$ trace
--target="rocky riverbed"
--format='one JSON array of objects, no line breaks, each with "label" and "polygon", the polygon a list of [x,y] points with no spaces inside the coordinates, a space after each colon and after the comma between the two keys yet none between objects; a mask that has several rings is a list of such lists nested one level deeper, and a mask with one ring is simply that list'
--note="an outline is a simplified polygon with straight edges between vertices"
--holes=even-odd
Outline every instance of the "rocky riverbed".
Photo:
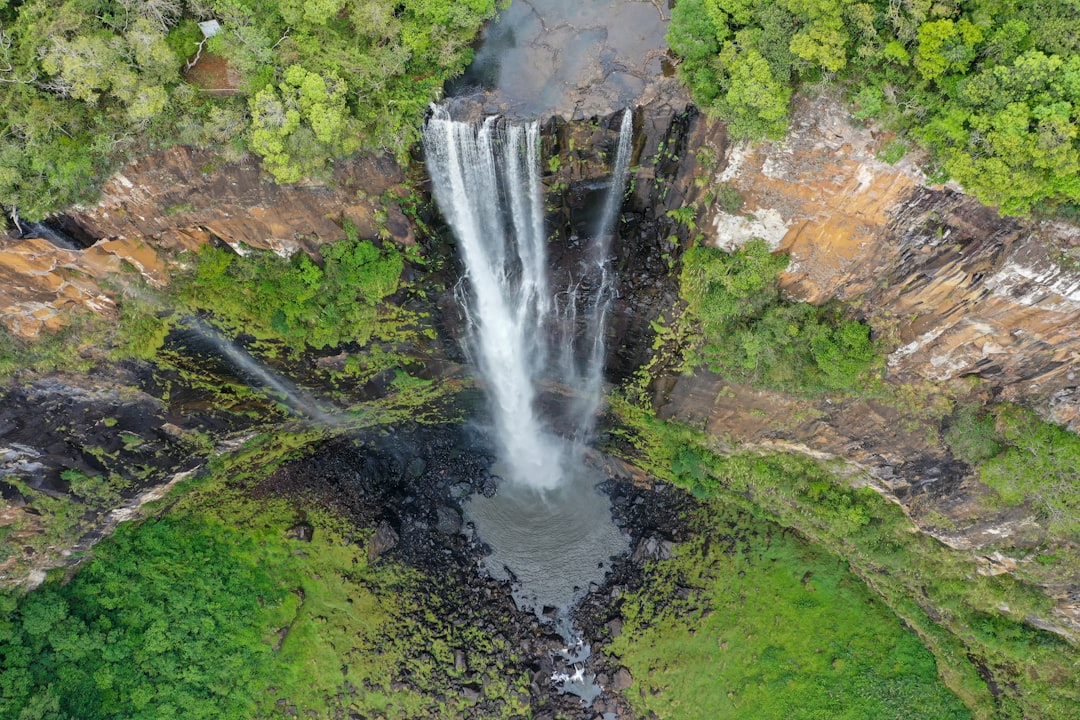
[{"label": "rocky riverbed", "polygon": [[[515,581],[494,579],[485,568],[484,557],[491,552],[465,517],[470,497],[495,495],[503,481],[491,473],[493,458],[490,449],[473,428],[457,425],[425,426],[405,423],[372,437],[342,437],[314,445],[303,458],[288,463],[252,490],[257,497],[281,497],[325,508],[351,522],[367,539],[367,554],[371,560],[399,561],[429,577],[440,590],[440,608],[454,624],[473,625],[508,642],[492,661],[512,674],[526,673],[532,678],[528,701],[534,718],[577,717],[633,717],[619,693],[627,687],[627,673],[602,652],[605,641],[619,628],[618,600],[626,590],[640,586],[643,563],[671,557],[674,544],[686,537],[688,511],[695,503],[685,492],[650,480],[636,470],[612,458],[593,458],[609,477],[599,487],[611,502],[611,516],[596,522],[614,522],[633,550],[615,559],[606,577],[589,587],[570,614],[580,634],[569,642],[591,647],[591,656],[578,663],[568,661],[568,638],[560,634],[556,608],[521,609],[515,601]],[[596,677],[600,693],[589,706],[573,693],[563,692],[563,679],[576,673]],[[467,673],[445,679],[447,686],[438,691],[481,698],[485,678]],[[404,674],[395,681],[430,694],[434,688]],[[491,717],[496,709],[479,703],[470,717]],[[303,523],[293,529],[298,538],[313,531]]]}]

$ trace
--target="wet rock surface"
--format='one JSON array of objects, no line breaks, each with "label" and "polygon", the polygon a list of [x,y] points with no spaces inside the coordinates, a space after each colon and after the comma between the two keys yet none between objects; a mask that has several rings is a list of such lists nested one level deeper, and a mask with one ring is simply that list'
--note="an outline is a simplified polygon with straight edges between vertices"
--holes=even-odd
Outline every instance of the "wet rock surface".
[{"label": "wet rock surface", "polygon": [[670,16],[666,0],[516,0],[480,33],[475,59],[463,76],[448,84],[456,118],[465,114],[500,114],[519,119],[536,119],[553,115],[576,120],[602,115],[638,105],[686,107],[688,94],[674,76],[674,67],[664,38]]},{"label": "wet rock surface", "polygon": [[[348,519],[369,537],[368,550],[371,559],[395,559],[421,571],[439,588],[441,608],[456,623],[467,623],[507,639],[508,645],[494,661],[512,671],[531,676],[529,703],[534,717],[591,717],[613,711],[617,717],[631,717],[615,686],[606,687],[590,710],[574,694],[562,694],[553,676],[600,673],[605,684],[626,684],[627,678],[608,668],[609,662],[599,651],[618,619],[617,600],[625,589],[640,586],[641,563],[658,557],[687,534],[685,515],[693,501],[685,493],[661,484],[639,485],[624,476],[607,479],[601,487],[611,498],[614,521],[636,547],[660,547],[660,551],[617,560],[606,580],[591,587],[574,615],[582,632],[581,643],[592,647],[592,656],[579,664],[567,659],[566,640],[557,633],[554,608],[547,615],[519,610],[513,599],[513,583],[496,581],[484,571],[482,559],[488,551],[469,525],[459,526],[463,503],[470,495],[489,493],[501,482],[491,475],[492,451],[474,432],[460,426],[402,425],[378,437],[340,438],[314,446],[306,457],[286,465],[255,489],[256,496],[301,497]],[[448,691],[481,700],[483,687],[467,675],[451,679]],[[472,715],[481,718],[494,709],[481,702]],[[403,676],[395,680],[408,686],[413,680]],[[466,661],[455,656],[455,664]]]},{"label": "wet rock surface", "polygon": [[[694,175],[676,159],[687,152],[696,112],[658,109],[636,110],[633,115],[634,135],[628,186],[611,241],[612,268],[616,276],[616,293],[607,322],[606,377],[616,383],[626,379],[653,356],[654,322],[672,315],[678,303],[678,278],[672,271],[682,253],[680,234],[685,234],[667,214],[668,210],[680,207],[690,189]],[[548,163],[543,179],[548,191],[548,226],[554,229],[548,246],[553,288],[566,288],[589,273],[587,248],[608,187],[622,112],[581,122],[548,121],[541,130],[545,156],[557,159]]]},{"label": "wet rock surface", "polygon": [[[270,399],[248,393],[236,393],[235,402],[228,402],[240,380],[228,366],[194,354],[185,357],[199,373],[186,374],[176,368],[162,369],[141,361],[99,366],[82,375],[59,374],[10,383],[0,389],[0,523],[10,549],[0,562],[0,585],[39,583],[46,569],[79,561],[75,550],[85,550],[110,532],[118,522],[134,517],[141,505],[160,496],[170,485],[198,468],[219,444],[223,449],[258,423],[285,419]],[[55,514],[75,515],[62,522]]]}]

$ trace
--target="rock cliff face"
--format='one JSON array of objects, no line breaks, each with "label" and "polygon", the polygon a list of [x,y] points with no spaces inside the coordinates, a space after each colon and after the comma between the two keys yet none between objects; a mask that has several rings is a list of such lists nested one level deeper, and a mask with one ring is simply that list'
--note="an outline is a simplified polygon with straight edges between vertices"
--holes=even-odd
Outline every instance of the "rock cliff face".
[{"label": "rock cliff face", "polygon": [[366,158],[339,165],[330,181],[321,185],[279,186],[263,175],[253,159],[223,165],[206,152],[178,148],[140,160],[111,179],[95,207],[71,209],[58,223],[94,244],[84,250],[68,250],[41,238],[0,238],[0,321],[17,336],[32,337],[65,324],[64,311],[84,309],[103,316],[115,312],[113,298],[120,286],[108,280],[129,265],[154,287],[167,283],[178,252],[194,249],[215,238],[241,250],[243,246],[271,249],[283,255],[345,237],[343,222],[350,221],[362,236],[390,235],[404,243],[413,243],[412,229],[396,203],[383,201],[402,192],[404,173],[391,159]]},{"label": "rock cliff face", "polygon": [[702,207],[706,240],[728,248],[757,235],[793,257],[782,284],[794,298],[819,303],[832,298],[854,301],[896,347],[888,359],[892,375],[943,381],[974,374],[993,383],[1005,398],[1037,397],[1044,409],[1076,430],[1077,344],[1080,340],[1080,272],[1063,269],[1046,248],[1068,248],[1080,243],[1080,229],[1062,224],[1002,217],[951,187],[929,187],[908,159],[890,166],[876,157],[889,139],[853,125],[840,108],[826,100],[806,104],[798,111],[791,136],[785,142],[727,147],[720,133],[704,135],[703,144],[724,160],[714,169],[701,168],[712,177],[707,190],[726,185],[739,191],[745,201],[740,213],[726,212],[718,202]]},{"label": "rock cliff face", "polygon": [[[898,502],[922,530],[970,556],[980,573],[1025,576],[1032,549],[1048,539],[1028,508],[998,509],[969,466],[953,458],[936,434],[947,411],[933,391],[934,383],[963,395],[975,386],[981,399],[1021,400],[1074,431],[1079,430],[1077,342],[1080,335],[1080,272],[1063,269],[1050,254],[1076,245],[1078,230],[1062,224],[1002,217],[951,187],[929,187],[910,162],[888,165],[875,156],[888,139],[852,125],[836,105],[824,101],[804,104],[797,115],[793,135],[785,142],[755,146],[727,144],[722,128],[711,129],[699,119],[690,123],[679,177],[697,176],[708,180],[671,186],[697,212],[697,228],[704,241],[730,249],[758,236],[793,258],[781,284],[793,298],[818,303],[834,298],[853,302],[890,349],[887,375],[902,391],[890,399],[809,401],[739,386],[707,372],[663,375],[654,385],[654,404],[661,416],[686,422],[743,447],[800,452],[824,459],[842,459],[861,469],[861,481]],[[1062,565],[1034,580],[1058,603],[1052,617],[1039,620],[1043,627],[1080,639],[1080,572]],[[744,203],[738,210],[720,194],[723,188],[737,191]]]},{"label": "rock cliff face", "polygon": [[381,194],[398,189],[405,177],[394,161],[384,158],[364,158],[339,165],[326,184],[280,186],[264,175],[252,157],[240,162],[223,164],[208,153],[177,148],[161,154],[147,157],[110,179],[95,206],[74,211],[69,218],[94,238],[153,238],[162,245],[184,244],[191,233],[209,233],[226,242],[290,253],[309,243],[343,238],[342,220],[352,221],[363,235],[375,235],[384,227],[407,233],[403,216],[382,216]]},{"label": "rock cliff face", "polygon": [[[670,283],[663,276],[678,250],[666,237],[679,229],[664,213],[691,204],[697,211],[697,228],[707,241],[729,248],[757,235],[793,257],[783,285],[793,297],[817,303],[833,297],[855,301],[896,347],[889,360],[893,375],[944,380],[975,374],[992,382],[1004,397],[1036,397],[1051,417],[1080,428],[1075,368],[1080,336],[1080,273],[1062,270],[1046,248],[1080,245],[1080,230],[1064,225],[1003,218],[951,188],[929,188],[908,160],[891,166],[874,157],[886,139],[853,125],[836,106],[823,100],[800,108],[789,140],[755,147],[728,144],[722,129],[669,108],[637,112],[633,183],[618,251],[623,289],[613,347],[624,356],[613,368],[621,376],[640,361],[641,325],[656,316],[659,303],[641,295],[646,285],[673,301]],[[66,220],[97,241],[85,250],[67,250],[40,239],[0,240],[0,321],[17,334],[29,337],[62,324],[61,309],[81,307],[108,314],[114,305],[107,281],[127,262],[155,286],[167,282],[174,254],[215,238],[233,245],[268,248],[284,254],[343,237],[342,221],[351,221],[364,236],[387,235],[412,243],[412,228],[393,199],[405,193],[403,172],[389,160],[362,159],[338,167],[332,182],[319,186],[279,186],[267,181],[250,161],[216,167],[207,153],[178,149],[142,160],[111,180],[97,205],[72,211]],[[557,123],[548,124],[545,153],[561,158],[546,177],[555,207],[551,220],[566,228],[558,244],[572,244],[575,224],[584,222],[604,180],[615,133],[603,122]],[[745,201],[740,212],[727,212],[715,195],[721,186],[736,189]]]}]

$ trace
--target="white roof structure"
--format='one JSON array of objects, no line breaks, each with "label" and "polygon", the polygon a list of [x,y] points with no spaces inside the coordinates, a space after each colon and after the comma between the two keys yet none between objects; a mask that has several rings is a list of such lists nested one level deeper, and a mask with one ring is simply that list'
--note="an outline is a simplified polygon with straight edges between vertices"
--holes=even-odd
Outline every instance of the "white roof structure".
[{"label": "white roof structure", "polygon": [[197,23],[205,38],[211,38],[220,32],[221,26],[217,20],[210,20]]}]

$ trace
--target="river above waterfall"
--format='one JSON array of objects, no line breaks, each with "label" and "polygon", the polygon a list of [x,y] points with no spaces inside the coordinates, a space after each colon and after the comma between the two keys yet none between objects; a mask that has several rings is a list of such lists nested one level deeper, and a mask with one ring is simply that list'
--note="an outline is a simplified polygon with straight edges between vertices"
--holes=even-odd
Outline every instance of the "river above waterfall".
[{"label": "river above waterfall", "polygon": [[[576,119],[610,114],[620,109],[649,101],[673,102],[685,92],[675,80],[667,54],[665,36],[670,15],[666,0],[515,0],[481,33],[474,60],[462,77],[448,84],[447,95],[482,114],[500,114],[514,118],[536,118],[553,115]],[[463,115],[455,107],[455,117]]]}]

